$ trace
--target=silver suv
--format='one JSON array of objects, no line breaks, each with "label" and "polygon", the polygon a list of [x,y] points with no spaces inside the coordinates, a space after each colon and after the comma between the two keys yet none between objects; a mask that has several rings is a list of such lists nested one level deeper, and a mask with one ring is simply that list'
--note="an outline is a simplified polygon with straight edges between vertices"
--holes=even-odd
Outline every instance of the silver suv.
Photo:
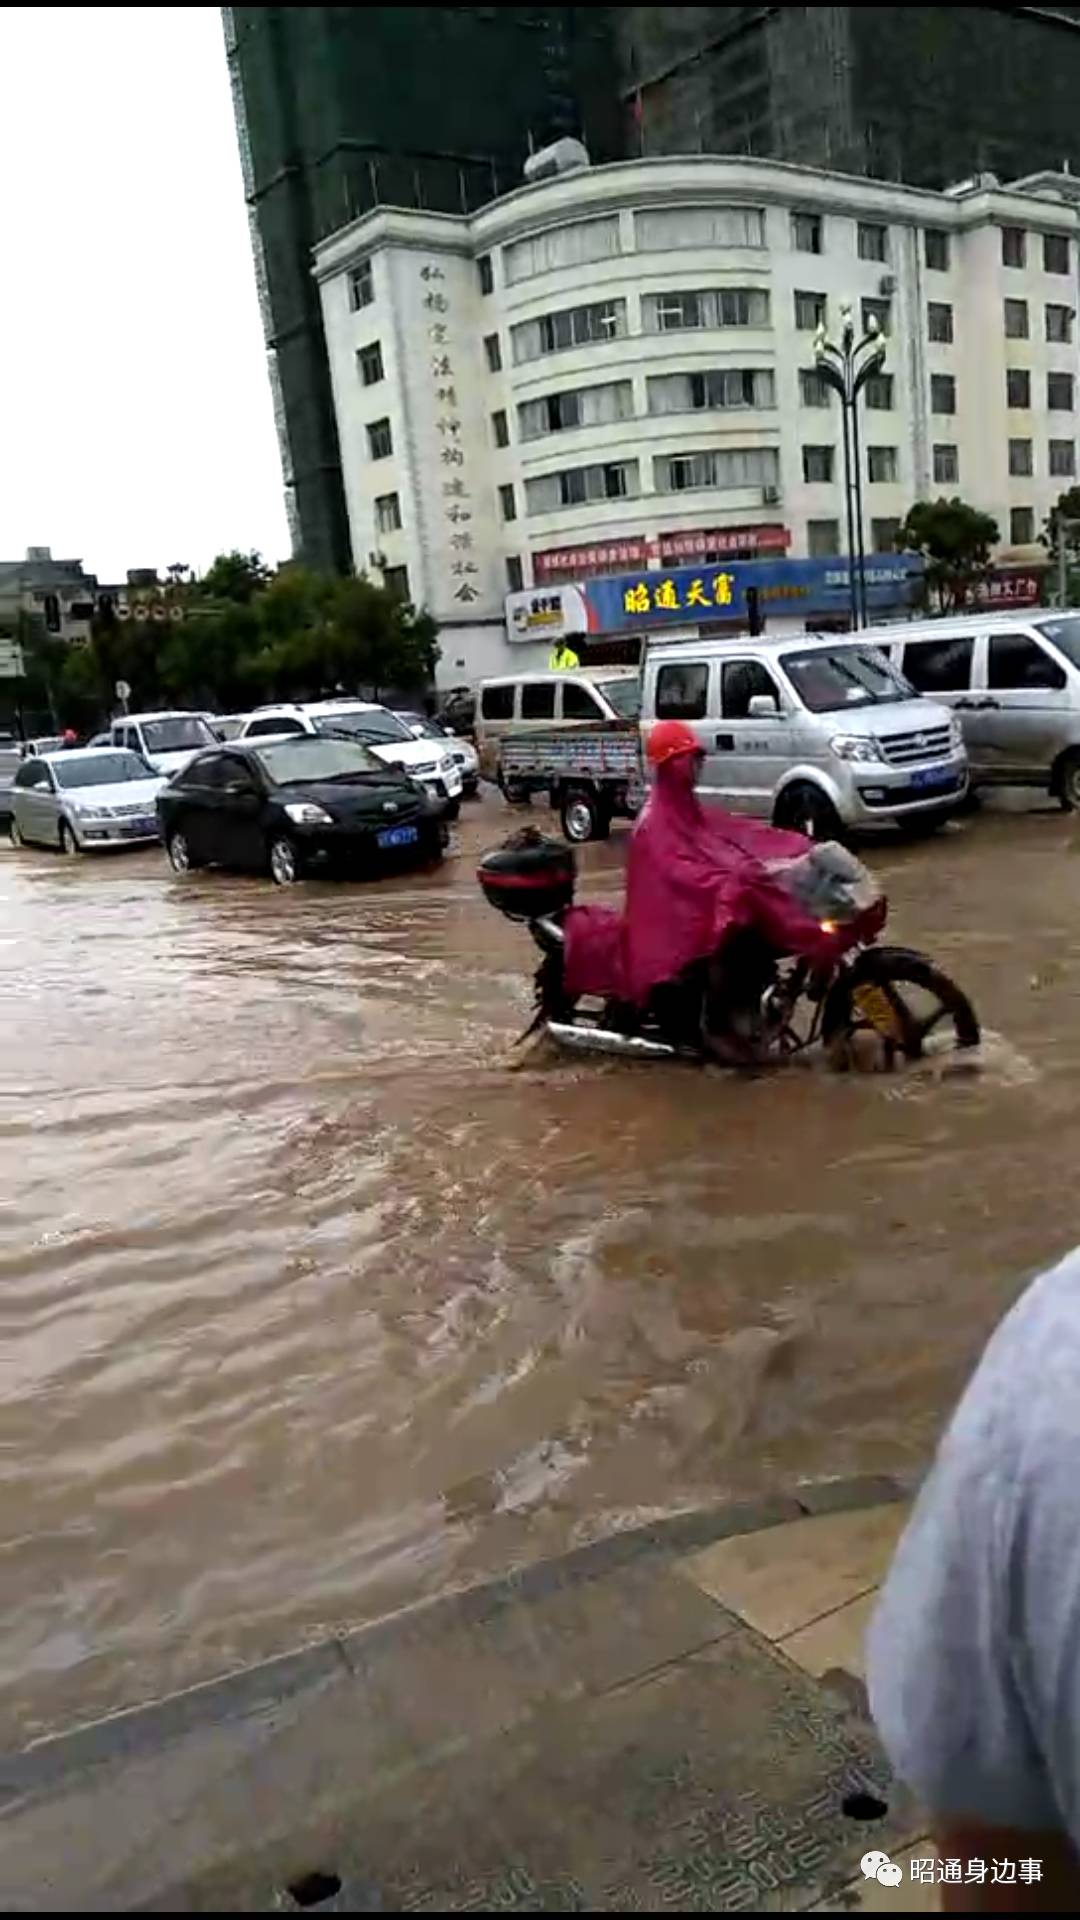
[{"label": "silver suv", "polygon": [[866,640],[805,634],[781,638],[753,637],[658,644],[649,649],[643,668],[642,728],[664,717],[686,720],[698,735],[706,757],[698,791],[734,812],[767,819],[818,837],[833,837],[843,828],[871,828],[908,822],[937,825],[962,803],[968,784],[967,757],[958,723],[945,708],[917,695],[877,646]]}]

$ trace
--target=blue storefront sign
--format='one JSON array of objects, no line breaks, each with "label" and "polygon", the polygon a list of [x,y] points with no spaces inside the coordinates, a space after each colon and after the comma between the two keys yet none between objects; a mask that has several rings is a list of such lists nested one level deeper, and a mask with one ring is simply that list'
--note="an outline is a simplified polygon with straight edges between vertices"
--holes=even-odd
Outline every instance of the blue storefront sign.
[{"label": "blue storefront sign", "polygon": [[[746,590],[757,587],[761,615],[813,620],[814,616],[846,614],[850,607],[849,563],[841,558],[774,559],[649,571],[582,581],[579,586],[585,602],[589,634],[599,634],[699,621],[747,619]],[[864,570],[870,612],[901,612],[916,600],[925,566],[921,556],[909,554],[867,555]]]}]

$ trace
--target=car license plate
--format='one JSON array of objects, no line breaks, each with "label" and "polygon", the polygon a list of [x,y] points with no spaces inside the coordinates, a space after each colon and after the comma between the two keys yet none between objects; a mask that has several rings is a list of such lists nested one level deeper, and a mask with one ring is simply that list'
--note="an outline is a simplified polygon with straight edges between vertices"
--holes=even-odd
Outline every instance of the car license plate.
[{"label": "car license plate", "polygon": [[379,832],[377,836],[377,845],[382,848],[388,848],[407,845],[415,842],[418,837],[418,829],[412,825],[392,827]]},{"label": "car license plate", "polygon": [[946,784],[952,776],[946,771],[936,767],[912,770],[911,779],[912,786],[918,788],[933,788]]}]

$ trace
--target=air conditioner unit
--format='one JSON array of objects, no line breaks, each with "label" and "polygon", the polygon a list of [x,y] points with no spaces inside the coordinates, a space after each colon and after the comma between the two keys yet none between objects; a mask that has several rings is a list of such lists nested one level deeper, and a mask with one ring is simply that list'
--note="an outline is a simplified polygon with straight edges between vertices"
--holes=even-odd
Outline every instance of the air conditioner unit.
[{"label": "air conditioner unit", "polygon": [[765,485],[762,490],[762,501],[765,506],[774,506],[780,503],[780,490],[778,486],[772,485]]},{"label": "air conditioner unit", "polygon": [[372,549],[369,553],[369,566],[376,569],[384,570],[387,564],[387,559],[385,553]]},{"label": "air conditioner unit", "polygon": [[890,296],[895,293],[896,285],[895,275],[886,273],[880,276],[878,283],[878,293],[882,296]]}]

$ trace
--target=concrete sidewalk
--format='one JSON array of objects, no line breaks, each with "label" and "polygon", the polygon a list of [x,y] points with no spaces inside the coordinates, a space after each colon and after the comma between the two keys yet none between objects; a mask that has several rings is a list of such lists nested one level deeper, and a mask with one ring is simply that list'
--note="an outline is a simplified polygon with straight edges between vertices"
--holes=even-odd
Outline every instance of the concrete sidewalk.
[{"label": "concrete sidewalk", "polygon": [[319,1904],[323,1910],[851,1909],[866,1904],[910,1908],[914,1886],[897,1893],[861,1879],[857,1861],[870,1845],[899,1858],[922,1835],[919,1817],[890,1779],[866,1719],[861,1682],[861,1633],[905,1511],[900,1488],[879,1480],[804,1486],[786,1498],[689,1514],[625,1535],[61,1738],[0,1762],[0,1904],[6,1910],[267,1910]]}]

